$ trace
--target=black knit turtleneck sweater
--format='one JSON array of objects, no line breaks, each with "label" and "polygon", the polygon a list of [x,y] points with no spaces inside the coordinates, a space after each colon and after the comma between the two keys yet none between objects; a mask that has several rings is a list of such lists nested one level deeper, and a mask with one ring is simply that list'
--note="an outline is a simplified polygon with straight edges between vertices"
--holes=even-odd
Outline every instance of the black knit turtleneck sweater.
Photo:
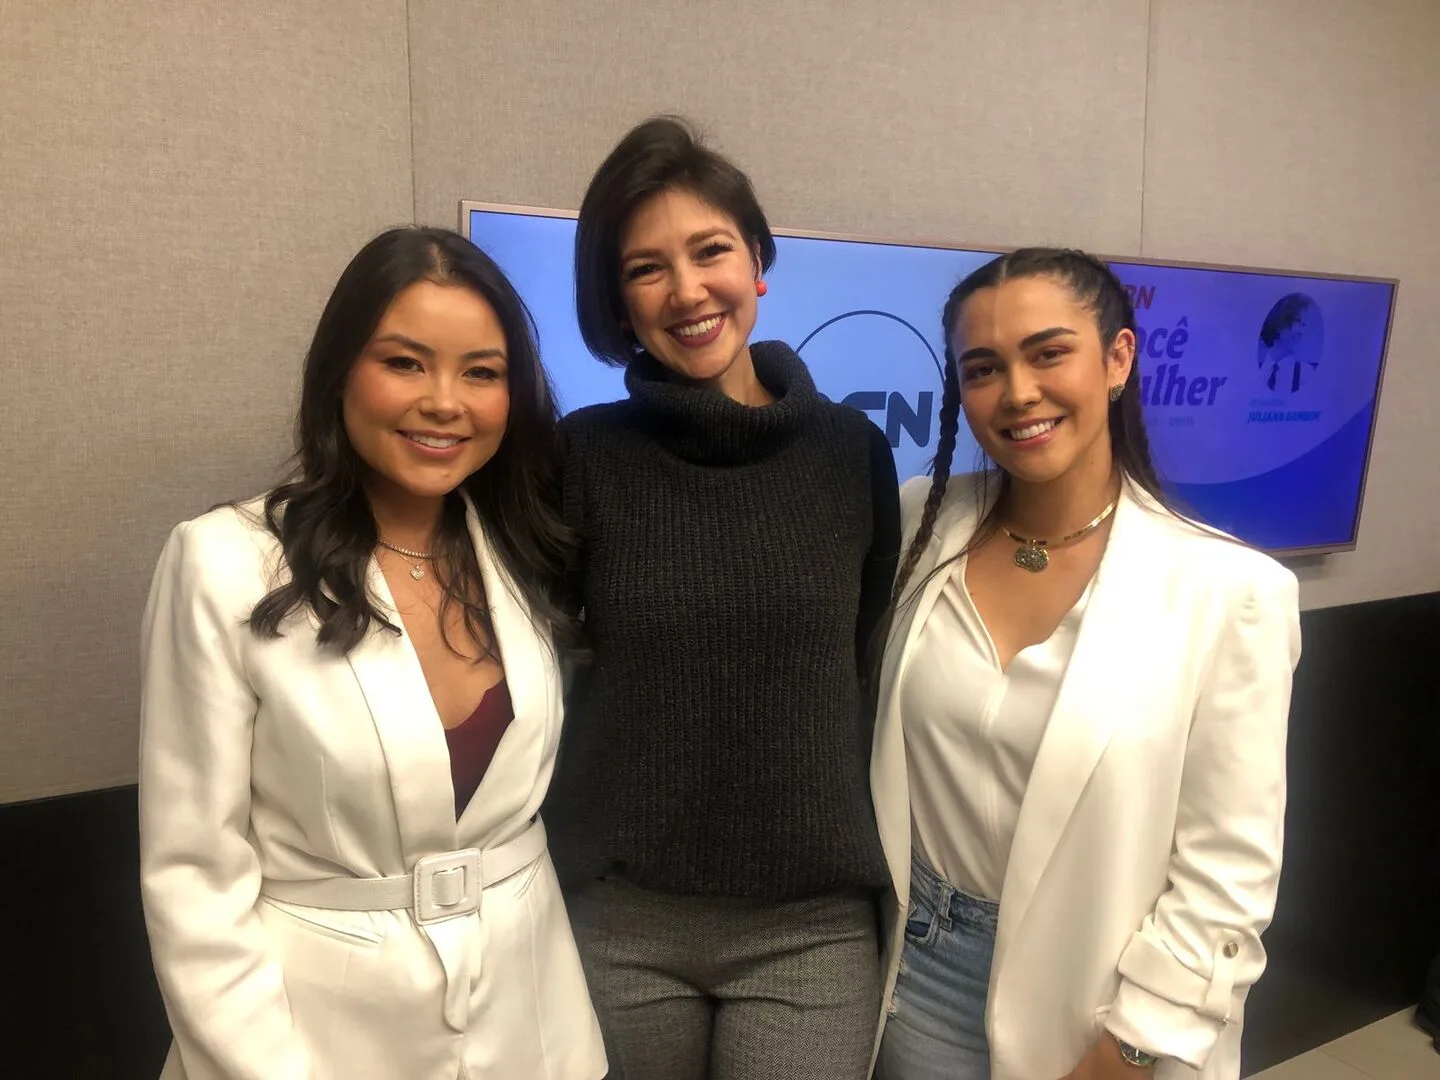
[{"label": "black knit turtleneck sweater", "polygon": [[612,873],[665,892],[780,900],[884,886],[888,881],[867,783],[874,706],[861,686],[879,642],[899,545],[899,510],[894,462],[886,438],[860,412],[822,400],[801,360],[786,345],[766,341],[750,348],[758,378],[777,400],[767,407],[744,407],[717,391],[668,381],[656,360],[639,356],[626,371],[629,400],[577,411],[566,419],[565,514],[585,548],[576,578],[594,656],[570,694],[560,754],[545,813],[553,857],[567,886]]}]

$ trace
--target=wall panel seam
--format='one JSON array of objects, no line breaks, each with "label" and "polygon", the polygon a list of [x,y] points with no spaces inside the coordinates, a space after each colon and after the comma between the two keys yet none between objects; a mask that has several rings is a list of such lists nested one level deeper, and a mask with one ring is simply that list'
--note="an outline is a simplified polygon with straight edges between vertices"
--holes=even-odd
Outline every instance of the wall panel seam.
[{"label": "wall panel seam", "polygon": [[413,18],[411,7],[411,0],[405,0],[405,21],[407,108],[409,135],[409,170],[411,185],[411,223],[419,222],[418,201],[418,175],[416,150],[415,77],[413,58],[412,32]]}]

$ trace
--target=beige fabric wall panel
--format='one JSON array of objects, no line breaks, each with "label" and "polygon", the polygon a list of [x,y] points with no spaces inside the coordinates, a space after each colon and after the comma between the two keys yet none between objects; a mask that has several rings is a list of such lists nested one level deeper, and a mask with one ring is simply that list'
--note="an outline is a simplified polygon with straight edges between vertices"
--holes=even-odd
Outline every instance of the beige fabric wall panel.
[{"label": "beige fabric wall panel", "polygon": [[679,111],[693,118],[751,174],[772,222],[787,227],[990,244],[1062,242],[1122,253],[1138,251],[1148,5],[1144,0],[1093,0],[1079,5],[1039,0],[739,0],[716,6],[685,0],[566,2],[561,0],[411,0],[417,210],[429,222],[454,224],[459,198],[575,207],[601,158],[630,125],[657,111]]},{"label": "beige fabric wall panel", "polygon": [[1306,608],[1440,590],[1440,427],[1434,420],[1440,396],[1440,349],[1431,323],[1440,301],[1440,85],[1435,66],[1440,50],[1440,5],[1433,0],[1273,0],[1258,4],[1250,0],[1156,0],[1154,5],[1144,208],[1144,255],[1401,278],[1357,551],[1313,562],[1301,569]]},{"label": "beige fabric wall panel", "polygon": [[293,4],[142,0],[131,4],[0,1],[0,204],[0,317],[7,355],[0,367],[0,445],[6,476],[0,592],[8,616],[0,628],[0,802],[133,782],[138,691],[138,625],[151,571],[169,526],[218,502],[266,487],[289,450],[289,427],[304,348],[329,288],[353,251],[375,231],[413,216],[404,0]]}]

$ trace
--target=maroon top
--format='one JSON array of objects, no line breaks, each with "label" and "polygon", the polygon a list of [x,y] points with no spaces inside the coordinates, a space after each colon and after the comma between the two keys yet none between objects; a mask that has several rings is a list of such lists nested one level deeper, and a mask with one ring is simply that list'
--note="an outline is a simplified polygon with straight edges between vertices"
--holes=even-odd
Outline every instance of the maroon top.
[{"label": "maroon top", "polygon": [[472,714],[456,727],[444,730],[449,750],[457,820],[481,782],[503,735],[513,718],[513,707],[506,681],[502,678],[500,682],[488,689]]}]

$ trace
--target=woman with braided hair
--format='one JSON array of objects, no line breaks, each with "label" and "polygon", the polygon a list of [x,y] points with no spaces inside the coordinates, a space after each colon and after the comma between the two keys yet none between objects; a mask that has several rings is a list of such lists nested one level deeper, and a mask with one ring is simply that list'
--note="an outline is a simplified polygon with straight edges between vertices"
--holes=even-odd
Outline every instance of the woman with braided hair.
[{"label": "woman with braided hair", "polygon": [[[946,363],[940,443],[932,475],[902,489],[904,553],[895,587],[896,609],[882,670],[872,778],[879,829],[895,885],[886,927],[886,1012],[876,1041],[879,1080],[1238,1080],[1243,1001],[1266,961],[1259,938],[1272,913],[1281,857],[1286,719],[1299,642],[1297,580],[1271,559],[1172,510],[1152,466],[1140,407],[1133,310],[1125,289],[1103,262],[1079,252],[1028,248],[997,258],[959,283],[944,308]],[[988,463],[964,479],[949,474],[962,412]]]}]

